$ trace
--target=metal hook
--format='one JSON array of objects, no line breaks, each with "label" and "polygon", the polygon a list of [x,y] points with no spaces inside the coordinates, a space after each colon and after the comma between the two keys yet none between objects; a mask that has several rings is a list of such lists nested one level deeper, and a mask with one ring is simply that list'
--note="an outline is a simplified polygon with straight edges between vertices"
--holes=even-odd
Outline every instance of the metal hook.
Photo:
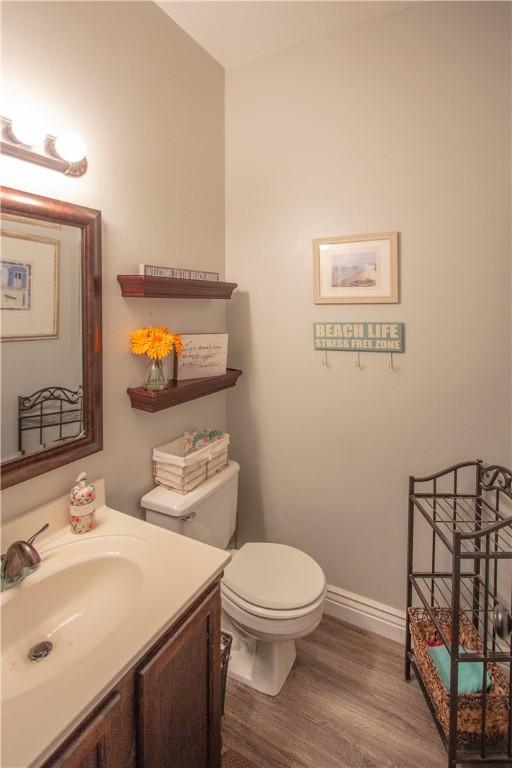
[{"label": "metal hook", "polygon": [[393,352],[390,352],[390,357],[388,367],[395,372],[398,372],[399,368],[395,367],[394,362]]},{"label": "metal hook", "polygon": [[357,358],[355,362],[355,366],[361,370],[363,371],[364,370],[364,366],[361,364],[360,357],[360,353],[361,352],[357,351]]},{"label": "metal hook", "polygon": [[322,361],[322,365],[328,368],[330,368],[330,363],[329,365],[327,354],[327,350],[324,350],[324,357]]}]

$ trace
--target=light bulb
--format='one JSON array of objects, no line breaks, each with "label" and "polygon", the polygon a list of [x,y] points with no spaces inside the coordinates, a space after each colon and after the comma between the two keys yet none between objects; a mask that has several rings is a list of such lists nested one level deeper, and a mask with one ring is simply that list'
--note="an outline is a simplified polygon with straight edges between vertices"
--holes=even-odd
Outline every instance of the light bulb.
[{"label": "light bulb", "polygon": [[12,133],[17,141],[27,146],[37,146],[43,143],[46,138],[46,129],[40,121],[32,116],[28,115],[19,115],[12,120],[10,128]]},{"label": "light bulb", "polygon": [[57,137],[54,143],[55,150],[62,159],[70,163],[74,163],[78,162],[84,158],[86,154],[86,145],[82,138],[76,134],[66,133]]}]

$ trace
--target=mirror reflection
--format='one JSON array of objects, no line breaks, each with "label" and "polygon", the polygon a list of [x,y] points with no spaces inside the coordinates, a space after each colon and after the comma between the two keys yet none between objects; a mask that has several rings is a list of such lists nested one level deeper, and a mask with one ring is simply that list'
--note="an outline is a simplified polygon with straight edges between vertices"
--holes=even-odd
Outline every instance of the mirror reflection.
[{"label": "mirror reflection", "polygon": [[4,212],[1,216],[1,277],[0,334],[2,343],[1,398],[2,437],[1,442],[1,458],[2,462],[75,440],[83,434],[82,308],[81,303],[81,228],[12,215]]}]

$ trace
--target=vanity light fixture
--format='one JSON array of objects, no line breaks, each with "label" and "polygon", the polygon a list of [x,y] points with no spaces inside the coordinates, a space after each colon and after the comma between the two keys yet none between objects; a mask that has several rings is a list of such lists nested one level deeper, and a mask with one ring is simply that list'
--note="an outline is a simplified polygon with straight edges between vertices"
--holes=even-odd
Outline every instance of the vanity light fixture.
[{"label": "vanity light fixture", "polygon": [[57,136],[47,134],[45,128],[35,120],[28,118],[16,118],[12,120],[1,116],[1,150],[3,154],[12,156],[22,160],[35,163],[61,172],[68,176],[77,177],[83,175],[87,171],[86,145],[80,136],[68,133]]},{"label": "vanity light fixture", "polygon": [[83,160],[86,154],[86,146],[84,141],[79,135],[68,133],[57,136],[53,144],[53,149],[60,158],[70,163],[77,163]]},{"label": "vanity light fixture", "polygon": [[46,138],[46,131],[44,125],[36,119],[31,119],[27,116],[17,116],[12,121],[10,127],[10,131],[15,141],[26,146],[35,147],[42,145]]}]

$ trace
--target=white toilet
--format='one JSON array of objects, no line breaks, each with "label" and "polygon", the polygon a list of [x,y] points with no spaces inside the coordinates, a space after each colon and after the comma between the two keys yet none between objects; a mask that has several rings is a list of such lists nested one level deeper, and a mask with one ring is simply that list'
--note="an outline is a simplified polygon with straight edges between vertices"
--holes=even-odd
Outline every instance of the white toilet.
[{"label": "white toilet", "polygon": [[[312,558],[299,550],[285,545],[268,543],[248,543],[233,553],[233,561],[226,567],[221,587],[222,601],[222,627],[233,635],[233,645],[228,672],[230,676],[268,695],[278,695],[295,661],[295,639],[306,635],[315,629],[321,620],[327,586],[323,571]],[[186,495],[157,486],[141,499],[147,521],[223,549],[227,548],[235,531],[239,464],[230,460],[228,467]]]}]

